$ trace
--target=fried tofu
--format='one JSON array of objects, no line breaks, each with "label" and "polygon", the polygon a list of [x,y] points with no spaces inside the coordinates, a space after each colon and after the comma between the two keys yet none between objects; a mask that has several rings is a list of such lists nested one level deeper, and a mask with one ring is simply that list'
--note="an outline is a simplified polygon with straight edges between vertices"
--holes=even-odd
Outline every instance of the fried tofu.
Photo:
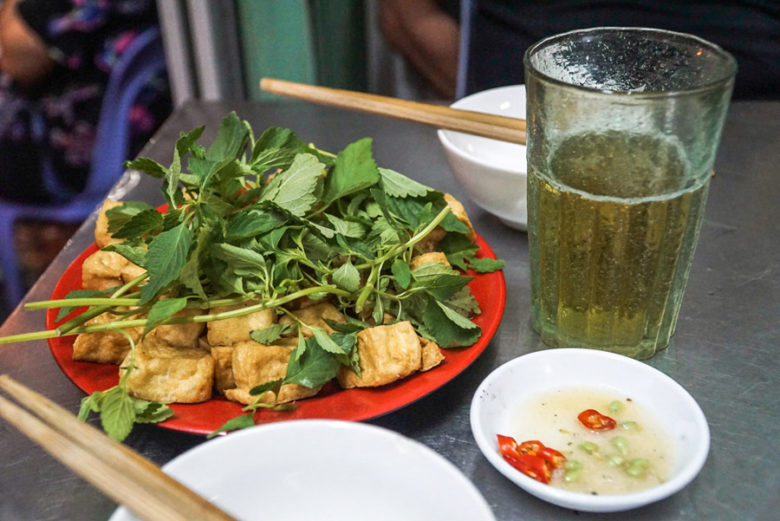
[{"label": "fried tofu", "polygon": [[[199,338],[205,327],[205,323],[194,323],[170,324],[157,326],[148,334],[155,337],[171,346],[180,347],[198,347]],[[185,308],[173,315],[175,317],[195,316],[202,315],[204,311],[194,308]]]},{"label": "fried tofu", "polygon": [[[203,402],[211,398],[214,376],[215,362],[209,352],[199,348],[186,348],[169,346],[153,336],[148,336],[136,346],[135,368],[127,379],[127,388],[131,396],[150,401],[185,403]],[[129,352],[122,364],[123,367],[130,364]]]},{"label": "fried tofu", "polygon": [[423,252],[430,252],[436,250],[439,244],[447,234],[446,230],[439,226],[437,226],[417,244],[416,249]]},{"label": "fried tofu", "polygon": [[432,263],[440,263],[450,267],[450,264],[446,256],[443,252],[434,251],[415,256],[412,260],[410,264],[410,269],[413,270],[425,264]]},{"label": "fried tofu", "polygon": [[[251,331],[264,329],[270,326],[275,322],[276,314],[273,309],[265,309],[249,314],[238,317],[208,322],[207,327],[207,336],[209,344],[213,346],[219,346],[230,345],[245,341],[249,341]],[[238,309],[252,305],[254,303],[248,303],[226,307],[218,307],[210,309],[210,313],[218,313]]]},{"label": "fried tofu", "polygon": [[476,237],[475,231],[466,211],[461,202],[454,198],[451,194],[445,193],[443,197],[450,208],[452,213],[457,219],[465,224],[469,230],[467,237],[473,241]]},{"label": "fried tofu", "polygon": [[438,365],[444,360],[444,356],[441,352],[440,347],[434,342],[420,336],[421,350],[422,350],[421,357],[421,365],[420,370],[421,372],[429,370]]},{"label": "fried tofu", "polygon": [[129,261],[122,269],[120,275],[124,283],[130,282],[139,276],[146,273],[145,269]]},{"label": "fried tofu", "polygon": [[[249,393],[253,387],[285,377],[292,347],[277,345],[266,345],[251,341],[244,341],[233,346],[232,369],[236,388],[225,390],[225,394],[228,399],[245,404],[253,403],[258,397]],[[319,391],[321,387],[311,388],[296,384],[284,384],[279,390],[278,396],[272,391],[268,391],[260,396],[260,402],[267,403],[284,403],[313,396]]]},{"label": "fried tofu", "polygon": [[82,264],[82,284],[85,289],[102,290],[121,286],[123,282],[121,275],[123,269],[127,263],[127,259],[118,253],[99,250],[87,257]]},{"label": "fried tofu", "polygon": [[123,204],[122,202],[106,199],[103,203],[97,217],[95,229],[95,240],[99,248],[105,247],[106,245],[119,243],[124,241],[121,239],[114,239],[108,231],[108,219],[106,215],[107,211]]},{"label": "fried tofu", "polygon": [[[101,331],[103,332],[85,333],[79,334],[74,341],[72,357],[73,360],[115,364],[120,364],[130,350],[130,344],[128,339],[118,331]],[[103,324],[120,319],[114,314],[104,313],[86,321],[86,325]],[[125,329],[134,342],[138,342],[143,331],[143,327]]]},{"label": "fried tofu", "polygon": [[343,388],[370,387],[385,385],[408,376],[421,368],[422,364],[422,348],[420,340],[409,320],[390,325],[377,326],[358,332],[357,337],[357,344],[361,373],[360,377],[351,369],[344,367],[340,368],[337,377],[339,383]]},{"label": "fried tofu", "polygon": [[236,385],[232,370],[233,346],[213,346],[209,349],[215,362],[215,390],[223,395],[226,389],[235,389]]},{"label": "fried tofu", "polygon": [[131,280],[140,274],[145,272],[144,269],[132,263],[127,259],[118,253],[108,251],[98,250],[86,258],[82,265],[82,284],[84,289],[102,290],[117,287]]},{"label": "fried tofu", "polygon": [[[344,316],[332,303],[325,301],[292,312],[293,315],[305,325],[301,328],[303,335],[308,338],[313,336],[313,332],[309,326],[322,328],[329,334],[336,332],[327,323],[325,319],[341,323],[345,322]],[[279,324],[295,322],[292,317],[285,315],[279,319]]]}]

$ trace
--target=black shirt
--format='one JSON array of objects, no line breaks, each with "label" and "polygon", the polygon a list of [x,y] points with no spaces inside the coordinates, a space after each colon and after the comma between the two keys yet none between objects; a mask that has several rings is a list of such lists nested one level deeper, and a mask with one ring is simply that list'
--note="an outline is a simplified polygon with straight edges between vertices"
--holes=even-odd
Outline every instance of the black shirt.
[{"label": "black shirt", "polygon": [[714,1],[654,0],[474,0],[466,75],[466,94],[502,85],[524,83],[523,54],[528,47],[542,38],[574,29],[602,26],[632,26],[651,27],[693,34],[721,46],[736,58],[738,65],[734,94],[734,99],[780,99],[780,3],[776,0]]}]

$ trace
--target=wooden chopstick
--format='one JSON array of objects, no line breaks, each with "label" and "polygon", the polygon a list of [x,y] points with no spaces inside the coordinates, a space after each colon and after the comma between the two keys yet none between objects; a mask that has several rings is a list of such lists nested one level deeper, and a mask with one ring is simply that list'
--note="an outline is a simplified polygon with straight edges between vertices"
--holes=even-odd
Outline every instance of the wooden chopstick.
[{"label": "wooden chopstick", "polygon": [[365,93],[304,84],[272,78],[263,78],[260,82],[260,89],[277,95],[296,98],[316,103],[350,109],[412,121],[443,128],[514,143],[526,144],[526,121],[521,119],[470,111]]},{"label": "wooden chopstick", "polygon": [[0,395],[0,415],[57,459],[116,501],[146,520],[181,520],[226,521],[235,519],[202,497],[161,471],[159,467],[127,447],[113,440],[92,426],[83,422],[57,404],[6,375],[0,375],[0,387],[38,416],[32,414]]}]

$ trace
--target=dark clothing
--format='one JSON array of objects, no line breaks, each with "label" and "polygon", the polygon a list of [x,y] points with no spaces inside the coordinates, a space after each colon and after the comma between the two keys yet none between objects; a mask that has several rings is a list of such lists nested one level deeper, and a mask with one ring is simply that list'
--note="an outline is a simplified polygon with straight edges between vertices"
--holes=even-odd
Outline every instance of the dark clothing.
[{"label": "dark clothing", "polygon": [[[122,54],[138,35],[157,24],[155,0],[115,0],[98,2],[79,0],[20,0],[16,7],[20,17],[42,38],[56,64],[54,71],[39,86],[25,89],[0,73],[0,196],[9,199],[28,201],[46,201],[62,194],[50,194],[44,189],[42,172],[44,160],[50,163],[60,182],[74,194],[82,189],[88,175],[104,91],[112,71]],[[130,117],[130,157],[134,156],[172,110],[167,78],[162,75],[150,81],[132,109]]]},{"label": "dark clothing", "polygon": [[736,58],[738,67],[733,99],[780,99],[780,3],[776,0],[712,1],[668,0],[474,0],[466,82],[466,94],[502,85],[524,83],[523,54],[528,47],[542,38],[571,30],[599,26],[632,26],[651,27],[693,34],[721,46]]}]

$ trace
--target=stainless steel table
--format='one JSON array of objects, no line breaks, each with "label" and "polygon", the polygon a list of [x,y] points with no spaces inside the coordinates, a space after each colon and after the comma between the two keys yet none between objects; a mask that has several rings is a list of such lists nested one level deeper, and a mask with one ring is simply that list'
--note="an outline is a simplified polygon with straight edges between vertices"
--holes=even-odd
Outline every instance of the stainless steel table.
[{"label": "stainless steel table", "polygon": [[[377,161],[462,199],[478,231],[505,261],[508,298],[502,323],[490,345],[472,366],[436,392],[398,411],[370,421],[425,443],[460,467],[485,496],[499,520],[629,518],[638,520],[767,520],[780,518],[780,402],[778,398],[780,290],[780,102],[734,103],[726,125],[701,236],[676,333],[669,348],[647,362],[680,382],[698,400],[708,419],[712,436],[711,452],[702,473],[686,489],[666,500],[628,513],[601,516],[557,508],[528,495],[493,469],[474,444],[468,421],[469,403],[478,384],[493,368],[521,354],[545,348],[529,324],[528,238],[522,232],[511,230],[467,200],[449,172],[433,129],[405,122],[293,102],[273,104],[190,103],[175,112],[141,154],[168,164],[179,132],[207,124],[203,144],[213,137],[223,115],[234,109],[259,132],[269,126],[292,127],[302,138],[328,150],[339,150],[356,139],[371,135]],[[107,520],[116,505],[0,420],[0,520]],[[75,412],[83,395],[63,374],[51,357],[46,341],[0,346],[0,371],[19,379]],[[137,426],[125,443],[161,465],[205,439],[152,426]],[[25,301],[46,299],[65,266],[92,241],[94,216],[84,224],[28,294]],[[162,202],[157,180],[126,175],[115,189],[125,199],[143,199],[153,203]],[[1,335],[44,329],[43,313],[16,309],[0,329]]]}]

